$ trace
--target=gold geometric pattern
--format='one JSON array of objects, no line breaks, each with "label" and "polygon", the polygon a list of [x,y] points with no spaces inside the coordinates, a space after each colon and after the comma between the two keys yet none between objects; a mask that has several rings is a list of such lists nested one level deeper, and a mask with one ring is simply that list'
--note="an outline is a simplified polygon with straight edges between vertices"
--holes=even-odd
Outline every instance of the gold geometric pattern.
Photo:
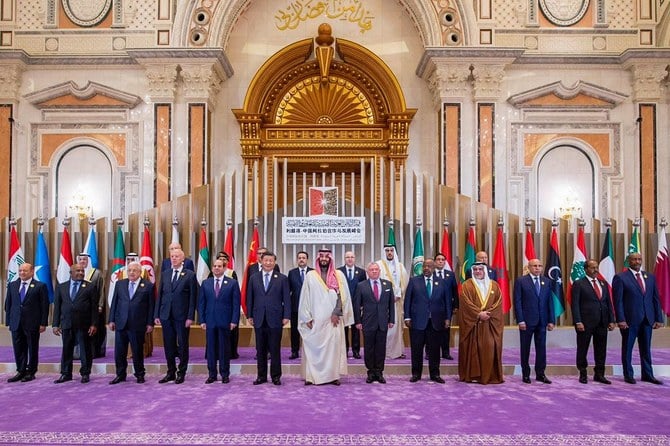
[{"label": "gold geometric pattern", "polygon": [[329,77],[327,84],[322,84],[320,77],[314,76],[298,82],[288,90],[280,103],[276,113],[274,122],[279,125],[286,124],[327,124],[345,125],[350,124],[359,125],[374,124],[374,118],[373,111],[367,98],[357,87],[348,80],[333,76]]}]

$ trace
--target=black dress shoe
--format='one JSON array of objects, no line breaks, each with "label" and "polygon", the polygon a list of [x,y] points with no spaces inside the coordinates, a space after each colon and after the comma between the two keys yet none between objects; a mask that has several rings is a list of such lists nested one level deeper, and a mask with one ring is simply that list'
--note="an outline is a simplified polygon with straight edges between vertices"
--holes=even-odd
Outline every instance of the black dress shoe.
[{"label": "black dress shoe", "polygon": [[536,377],[536,381],[537,381],[541,382],[545,384],[550,384],[553,382],[550,380],[545,376],[538,376],[540,377]]},{"label": "black dress shoe", "polygon": [[216,380],[216,378],[214,377],[208,377],[205,382],[205,384],[211,384],[215,382]]},{"label": "black dress shoe", "polygon": [[528,384],[532,383],[531,382],[531,381],[530,377],[526,376],[525,375],[522,379],[522,382]]},{"label": "black dress shoe", "polygon": [[631,377],[624,377],[624,381],[629,384],[636,384],[636,382],[635,378]]},{"label": "black dress shoe", "polygon": [[310,381],[305,380],[307,381],[305,381],[305,386],[309,386],[314,384]]},{"label": "black dress shoe", "polygon": [[653,377],[645,377],[640,379],[642,380],[640,381],[651,383],[656,385],[660,385],[664,384],[659,380]]},{"label": "black dress shoe", "polygon": [[412,383],[418,382],[420,380],[420,376],[413,375],[410,379],[409,381]]},{"label": "black dress shoe", "polygon": [[611,381],[601,375],[597,375],[595,376],[594,377],[594,381],[597,382],[604,384],[610,385],[611,383]]},{"label": "black dress shoe", "polygon": [[440,384],[444,384],[445,383],[444,379],[439,376],[434,376],[430,378],[430,380],[436,382]]},{"label": "black dress shoe", "polygon": [[136,382],[139,384],[141,384],[145,383],[145,377],[143,376],[139,376],[136,378]]},{"label": "black dress shoe", "polygon": [[228,384],[230,381],[229,376],[228,378],[227,376],[222,378],[222,383],[224,384]]},{"label": "black dress shoe", "polygon": [[[580,383],[583,384],[587,384],[588,382],[587,376],[585,375],[580,375],[579,380]],[[594,379],[595,381],[595,378]]]},{"label": "black dress shoe", "polygon": [[35,379],[35,375],[33,374],[28,374],[22,377],[21,382],[29,382],[34,380]]},{"label": "black dress shoe", "polygon": [[59,384],[57,383],[62,383],[73,380],[72,379],[72,376],[64,375],[60,375],[60,376],[58,379],[54,380],[54,383]]},{"label": "black dress shoe", "polygon": [[253,380],[253,385],[258,385],[262,384],[267,383],[267,379],[257,378],[254,382]]},{"label": "black dress shoe", "polygon": [[273,378],[272,381],[273,385],[279,386],[280,384],[281,386],[281,382],[280,378]]},{"label": "black dress shoe", "polygon": [[[126,381],[126,377],[116,376],[114,376],[116,377],[109,382],[110,385],[114,385]],[[139,381],[139,378],[138,379]]]},{"label": "black dress shoe", "polygon": [[80,381],[83,385],[84,383],[88,383],[90,382],[90,378],[89,375],[82,375]]},{"label": "black dress shoe", "polygon": [[368,384],[370,384],[374,382],[374,378],[371,376],[369,376],[367,377],[365,382]]},{"label": "black dress shoe", "polygon": [[289,360],[293,360],[299,358],[299,355],[296,353],[291,353],[290,357],[289,355]]},{"label": "black dress shoe", "polygon": [[22,373],[17,373],[12,377],[6,380],[9,382],[9,383],[21,381],[24,377],[25,375]]},{"label": "black dress shoe", "polygon": [[361,359],[361,356],[359,352],[354,352],[353,354],[353,358],[356,359]]},{"label": "black dress shoe", "polygon": [[449,354],[445,355],[444,356],[443,354],[442,359],[449,360],[453,360],[454,358]]},{"label": "black dress shoe", "polygon": [[340,386],[341,385],[340,381],[336,379],[336,380],[331,381],[330,384],[337,386]]},{"label": "black dress shoe", "polygon": [[239,359],[239,354],[237,353],[233,353],[235,354],[231,354],[231,359]]},{"label": "black dress shoe", "polygon": [[160,383],[166,383],[171,381],[175,381],[176,378],[175,375],[171,374],[166,374],[163,378],[158,381]]},{"label": "black dress shoe", "polygon": [[185,379],[185,375],[181,374],[178,374],[175,380],[175,384],[180,384],[184,383]]},{"label": "black dress shoe", "polygon": [[380,375],[377,377],[377,381],[382,384],[386,384],[386,381],[384,377]]}]

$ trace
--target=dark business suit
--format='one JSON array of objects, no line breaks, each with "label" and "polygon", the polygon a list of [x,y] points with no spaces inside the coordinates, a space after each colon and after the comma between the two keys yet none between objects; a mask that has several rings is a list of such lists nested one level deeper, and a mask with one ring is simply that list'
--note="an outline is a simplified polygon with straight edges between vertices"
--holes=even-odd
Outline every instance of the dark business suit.
[{"label": "dark business suit", "polygon": [[[238,357],[239,327],[238,327],[231,333],[231,354],[233,359]],[[245,273],[247,288],[248,289],[249,280],[252,275],[260,271],[261,267],[260,263],[255,264],[257,265],[250,266],[246,268]],[[280,269],[276,263],[274,267],[274,272],[279,273]],[[241,296],[242,300],[246,298],[246,296]]]},{"label": "dark business suit", "polygon": [[90,375],[92,363],[92,343],[88,333],[89,328],[96,325],[98,316],[98,304],[99,296],[96,292],[97,288],[89,282],[84,280],[80,282],[74,301],[71,297],[71,285],[74,281],[70,280],[58,285],[54,300],[54,310],[52,326],[61,329],[63,347],[61,361],[61,375],[72,377],[73,356],[75,344],[79,346],[80,359],[81,363],[80,373],[81,377]]},{"label": "dark business suit", "polygon": [[47,288],[45,284],[32,278],[27,288],[23,302],[21,302],[20,294],[21,280],[16,280],[9,283],[5,302],[6,322],[11,333],[17,373],[23,375],[35,375],[38,367],[39,357],[39,349],[40,327],[48,326],[49,302]]},{"label": "dark business suit", "polygon": [[[304,276],[301,276],[300,268],[296,267],[289,271],[288,276],[291,305],[291,326],[290,330],[291,336],[291,354],[295,356],[299,355],[301,337],[298,330],[298,317],[299,299],[304,279]],[[309,267],[305,267],[304,275],[305,275],[314,268]]]},{"label": "dark business suit", "polygon": [[262,381],[267,380],[267,355],[269,351],[271,360],[270,375],[272,380],[278,380],[281,376],[281,359],[280,354],[283,319],[290,319],[291,311],[291,303],[288,279],[285,275],[272,271],[270,275],[270,279],[267,292],[264,287],[264,279],[265,271],[251,275],[250,281],[247,285],[246,296],[247,317],[253,320],[256,339],[257,361],[258,379]]},{"label": "dark business suit", "polygon": [[[188,366],[189,354],[189,337],[190,329],[185,326],[186,320],[194,321],[198,291],[198,285],[195,273],[183,267],[176,281],[172,283],[173,270],[168,270],[162,273],[159,288],[158,298],[154,312],[154,318],[160,319],[162,329],[165,354],[167,362],[167,374],[172,377],[176,373],[181,376],[185,375]],[[177,368],[176,361],[177,356],[181,360]]]},{"label": "dark business suit", "polygon": [[149,280],[140,279],[135,287],[134,294],[130,297],[129,284],[129,279],[118,280],[115,286],[110,309],[109,323],[115,323],[115,354],[116,376],[125,379],[128,365],[127,356],[129,343],[132,354],[135,377],[144,377],[145,373],[143,348],[147,326],[154,326],[154,303],[155,299],[154,286]]},{"label": "dark business suit", "polygon": [[581,376],[586,376],[588,367],[587,354],[590,343],[593,337],[593,345],[595,365],[594,370],[595,376],[603,377],[605,371],[608,325],[614,323],[614,315],[608,285],[605,281],[595,278],[601,291],[601,298],[597,295],[592,283],[592,278],[586,276],[574,282],[571,289],[572,302],[571,306],[574,324],[580,323],[584,324],[584,331],[576,331],[576,337],[577,345],[576,364]]},{"label": "dark business suit", "polygon": [[643,380],[654,379],[652,366],[651,347],[652,327],[655,322],[663,323],[663,318],[655,276],[645,271],[640,271],[645,287],[644,291],[640,288],[632,271],[629,269],[614,276],[613,285],[614,303],[616,311],[616,319],[618,323],[627,322],[628,328],[620,330],[622,337],[622,362],[625,378],[633,378],[632,355],[632,350],[637,338],[641,364],[641,376]]},{"label": "dark business suit", "polygon": [[384,369],[384,363],[386,352],[386,344],[388,324],[395,322],[395,299],[391,282],[383,279],[379,279],[379,301],[375,297],[371,280],[366,280],[359,282],[353,295],[354,321],[356,325],[361,324],[365,346],[364,353],[364,360],[370,378],[380,377]]},{"label": "dark business suit", "polygon": [[535,362],[536,377],[541,378],[545,376],[546,360],[546,333],[548,324],[553,324],[555,319],[554,305],[551,290],[550,281],[544,276],[539,276],[540,286],[539,296],[536,292],[533,277],[530,273],[516,279],[513,292],[515,315],[517,323],[525,322],[527,330],[520,330],[520,356],[523,377],[530,377],[530,371],[529,360],[531,343],[534,338],[536,355]]},{"label": "dark business suit", "polygon": [[217,358],[219,362],[219,372],[222,378],[228,378],[230,374],[231,344],[230,339],[231,330],[230,323],[238,325],[240,317],[240,289],[237,281],[225,275],[219,278],[219,288],[218,296],[215,291],[216,277],[209,278],[202,282],[198,300],[198,311],[201,324],[206,324],[206,353],[209,378],[217,379]]},{"label": "dark business suit", "polygon": [[[458,291],[458,285],[455,274],[451,271],[444,269],[439,271],[434,269],[433,278],[438,279],[445,280],[445,284],[450,291],[452,297],[451,300],[451,314],[448,316],[451,321],[454,311],[459,308]],[[450,353],[450,327],[444,330],[444,334],[441,343],[441,357],[445,359],[451,356]]]},{"label": "dark business suit", "polygon": [[[345,264],[338,268],[344,275],[347,281],[350,294],[350,296],[354,296],[358,284],[366,280],[367,275],[364,269],[357,266],[353,266],[352,277],[353,278],[349,279],[348,268]],[[360,356],[360,332],[353,326],[345,326],[345,345],[348,353],[350,344],[353,355]],[[351,332],[351,343],[349,340],[349,332]],[[354,307],[354,311],[357,312],[356,307]]]},{"label": "dark business suit", "polygon": [[451,304],[452,298],[450,288],[446,286],[444,281],[434,280],[431,275],[432,291],[430,298],[428,295],[425,275],[412,277],[409,281],[405,295],[404,306],[404,319],[411,319],[410,336],[412,371],[412,377],[420,377],[423,369],[423,353],[424,347],[428,353],[430,378],[440,377],[440,347],[445,328],[445,321],[449,319],[452,312]]}]

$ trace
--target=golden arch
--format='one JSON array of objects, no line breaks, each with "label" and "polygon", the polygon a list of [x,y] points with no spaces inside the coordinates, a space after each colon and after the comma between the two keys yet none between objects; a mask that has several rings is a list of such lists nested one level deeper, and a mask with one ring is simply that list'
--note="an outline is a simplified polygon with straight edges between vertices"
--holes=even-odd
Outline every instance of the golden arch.
[{"label": "golden arch", "polygon": [[[282,159],[304,172],[338,172],[349,167],[360,165],[361,160],[372,160],[372,172],[389,172],[386,179],[374,178],[377,188],[395,187],[397,174],[403,167],[408,154],[409,126],[416,110],[407,108],[402,90],[394,74],[378,56],[360,45],[344,39],[332,39],[329,25],[320,25],[318,38],[298,41],[282,49],[265,62],[250,83],[242,108],[233,110],[240,126],[242,155],[248,170],[258,161],[268,172],[269,184],[273,184],[273,176],[281,173],[274,172],[272,159]],[[379,201],[373,208],[379,209]]]}]

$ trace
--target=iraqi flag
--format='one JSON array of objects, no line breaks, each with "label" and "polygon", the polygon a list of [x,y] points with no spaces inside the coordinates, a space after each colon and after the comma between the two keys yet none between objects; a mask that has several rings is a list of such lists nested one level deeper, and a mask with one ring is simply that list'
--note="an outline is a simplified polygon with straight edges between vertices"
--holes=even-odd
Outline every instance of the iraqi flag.
[{"label": "iraqi flag", "polygon": [[67,282],[70,278],[70,270],[73,263],[73,259],[70,239],[67,227],[65,225],[62,236],[60,254],[57,269],[57,280],[58,284]]},{"label": "iraqi flag", "polygon": [[21,264],[25,263],[25,259],[22,247],[21,248],[16,230],[16,226],[12,224],[10,231],[10,245],[7,270],[8,276],[7,282],[8,284],[18,279],[18,269]]}]

